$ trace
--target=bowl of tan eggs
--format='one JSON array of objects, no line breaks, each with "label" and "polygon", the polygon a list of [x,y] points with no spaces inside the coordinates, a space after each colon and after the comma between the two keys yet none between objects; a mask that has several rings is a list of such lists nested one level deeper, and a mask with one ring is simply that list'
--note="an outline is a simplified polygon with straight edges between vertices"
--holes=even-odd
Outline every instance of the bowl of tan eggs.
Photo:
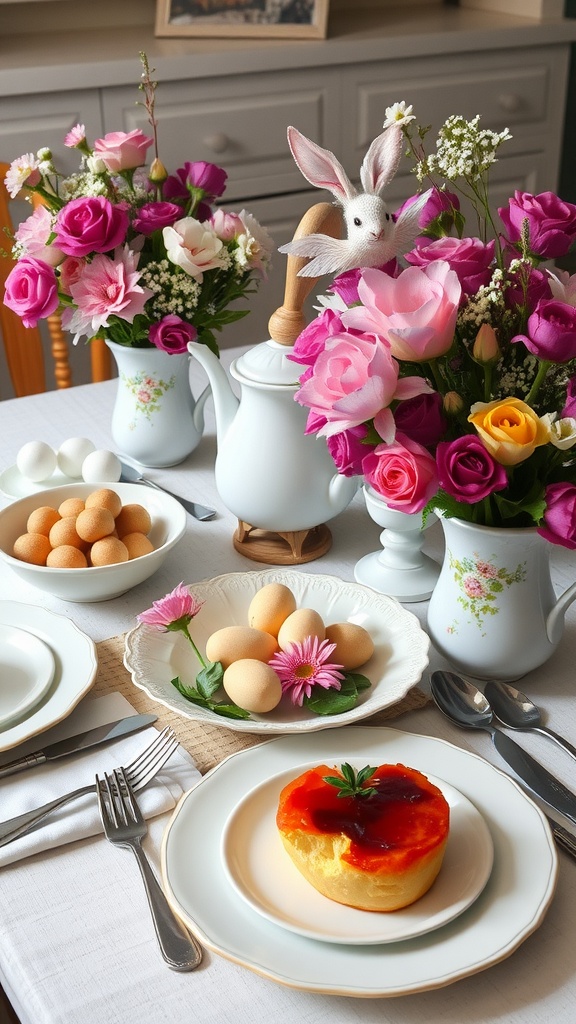
[{"label": "bowl of tan eggs", "polygon": [[168,553],[185,533],[186,513],[180,504],[169,495],[137,484],[124,483],[102,484],[74,483],[44,490],[16,501],[0,512],[0,556],[10,569],[31,585],[63,600],[83,603],[107,600],[119,596],[151,576],[163,563]]}]

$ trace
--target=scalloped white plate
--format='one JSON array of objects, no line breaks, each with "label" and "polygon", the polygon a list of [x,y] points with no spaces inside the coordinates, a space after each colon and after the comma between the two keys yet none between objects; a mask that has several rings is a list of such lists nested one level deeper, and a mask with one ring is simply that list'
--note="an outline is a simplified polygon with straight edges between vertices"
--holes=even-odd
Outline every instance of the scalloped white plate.
[{"label": "scalloped white plate", "polygon": [[[337,903],[322,895],[302,876],[284,848],[276,823],[279,796],[284,786],[318,762],[314,761],[280,773],[254,787],[232,812],[225,826],[222,838],[221,853],[226,875],[240,896],[256,911],[275,924],[302,935],[331,943],[366,944],[395,942],[425,934],[444,925],[465,911],[481,893],[490,875],[493,862],[493,845],[490,833],[482,816],[470,801],[454,787],[427,772],[427,778],[442,791],[450,807],[450,826],[449,837],[440,873],[427,893],[409,907],[390,913],[373,913]],[[353,766],[360,770],[364,765],[358,760]]]},{"label": "scalloped white plate", "polygon": [[265,715],[252,714],[247,720],[228,719],[188,702],[170,682],[177,675],[186,685],[192,685],[199,668],[189,643],[181,633],[165,632],[140,624],[126,636],[124,663],[136,685],[154,699],[185,717],[234,730],[252,733],[294,733],[324,730],[359,721],[401,700],[420,679],[428,663],[429,639],[416,617],[393,598],[376,593],[368,587],[343,581],[335,577],[308,574],[295,570],[274,569],[222,575],[208,581],[189,585],[194,594],[205,603],[189,628],[196,644],[203,653],[208,638],[216,629],[232,625],[247,625],[248,607],[255,594],[269,582],[282,582],[295,594],[298,607],[315,608],[327,624],[345,621],[357,623],[367,629],[376,645],[373,657],[358,670],[370,679],[372,686],[360,694],[357,706],[340,715],[322,716],[294,706],[288,698],[283,698],[277,708]]}]

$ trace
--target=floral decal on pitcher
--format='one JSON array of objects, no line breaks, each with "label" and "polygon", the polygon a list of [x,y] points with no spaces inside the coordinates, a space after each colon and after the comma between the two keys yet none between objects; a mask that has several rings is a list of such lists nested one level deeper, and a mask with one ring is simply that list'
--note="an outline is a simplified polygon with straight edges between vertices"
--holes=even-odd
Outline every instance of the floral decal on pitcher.
[{"label": "floral decal on pitcher", "polygon": [[[141,371],[132,377],[122,376],[122,383],[135,399],[135,414],[142,413],[150,422],[153,413],[160,411],[161,407],[160,399],[169,391],[174,388],[176,381],[176,376],[172,375],[169,380],[155,379],[144,371]],[[130,429],[135,429],[136,424],[134,419],[129,425]]]},{"label": "floral decal on pitcher", "polygon": [[[457,600],[465,612],[469,612],[484,636],[486,634],[483,629],[485,616],[496,616],[499,612],[498,601],[499,596],[507,588],[526,579],[525,563],[519,563],[515,570],[510,571],[504,567],[498,567],[491,561],[481,558],[476,551],[472,557],[457,559],[449,552],[449,564],[454,573],[454,580],[460,591]],[[457,624],[455,623],[447,629],[451,633],[457,633]]]}]

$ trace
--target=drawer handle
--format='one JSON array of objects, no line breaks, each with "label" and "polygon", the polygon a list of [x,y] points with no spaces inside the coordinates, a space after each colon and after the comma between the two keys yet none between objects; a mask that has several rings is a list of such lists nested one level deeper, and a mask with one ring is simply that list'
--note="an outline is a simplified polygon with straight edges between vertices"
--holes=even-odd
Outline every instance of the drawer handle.
[{"label": "drawer handle", "polygon": [[515,113],[520,109],[522,102],[521,97],[517,94],[500,94],[499,99],[499,105],[502,110],[508,113]]},{"label": "drawer handle", "polygon": [[229,142],[228,136],[225,133],[219,132],[208,136],[203,139],[203,144],[209,149],[216,153],[222,153],[228,148]]}]

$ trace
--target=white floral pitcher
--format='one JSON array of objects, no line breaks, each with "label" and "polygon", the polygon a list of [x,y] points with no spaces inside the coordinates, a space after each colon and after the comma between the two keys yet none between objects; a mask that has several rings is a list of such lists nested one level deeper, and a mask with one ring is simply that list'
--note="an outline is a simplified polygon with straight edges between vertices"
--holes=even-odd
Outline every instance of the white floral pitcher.
[{"label": "white floral pitcher", "polygon": [[576,582],[557,600],[551,581],[549,562],[551,545],[533,529],[500,529],[478,526],[453,518],[442,520],[446,546],[442,569],[429,603],[428,632],[436,648],[456,669],[480,679],[514,680],[542,664],[553,654],[562,637],[566,607],[576,598]]},{"label": "white floral pitcher", "polygon": [[170,354],[156,348],[133,348],[106,341],[118,366],[118,389],[112,419],[111,431],[114,442],[120,453],[128,456],[148,467],[168,467],[182,462],[199,444],[204,426],[204,404],[211,389],[207,386],[197,400],[194,400],[190,385],[190,357],[187,352],[180,354]]}]

